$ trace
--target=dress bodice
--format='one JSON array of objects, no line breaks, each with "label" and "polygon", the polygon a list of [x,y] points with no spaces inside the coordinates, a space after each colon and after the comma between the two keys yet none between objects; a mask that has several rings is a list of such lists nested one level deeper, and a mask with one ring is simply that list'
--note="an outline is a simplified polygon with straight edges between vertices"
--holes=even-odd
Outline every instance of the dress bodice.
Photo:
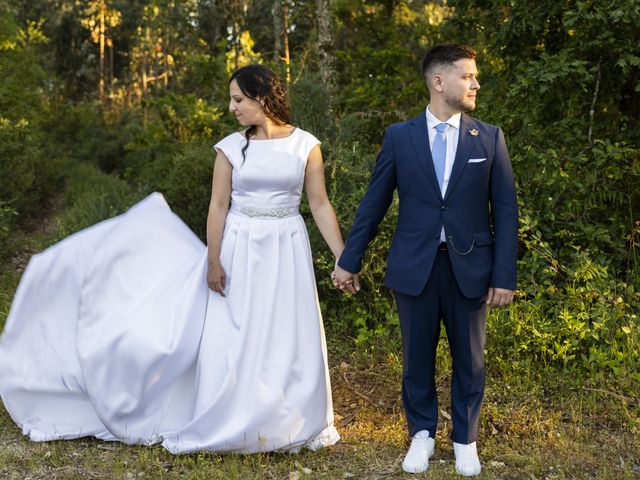
[{"label": "dress bodice", "polygon": [[223,152],[233,166],[232,181],[232,208],[271,209],[287,208],[296,209],[299,205],[304,183],[304,174],[308,155],[313,148],[320,143],[315,136],[297,127],[289,137],[260,140],[252,138],[243,158],[242,149],[247,143],[243,133],[237,132],[226,137],[215,145],[216,150]]}]

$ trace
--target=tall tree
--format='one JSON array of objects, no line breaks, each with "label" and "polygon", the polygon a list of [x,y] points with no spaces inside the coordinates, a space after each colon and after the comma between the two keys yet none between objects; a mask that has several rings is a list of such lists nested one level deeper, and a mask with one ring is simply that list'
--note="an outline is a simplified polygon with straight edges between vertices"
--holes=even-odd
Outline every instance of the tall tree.
[{"label": "tall tree", "polygon": [[283,55],[283,59],[285,66],[286,76],[285,76],[287,84],[291,84],[291,63],[289,43],[289,37],[288,33],[289,27],[289,4],[288,0],[284,0],[282,3],[282,21]]},{"label": "tall tree", "polygon": [[93,0],[88,2],[84,12],[84,17],[80,23],[91,32],[91,40],[99,45],[99,70],[98,95],[101,102],[105,102],[105,47],[109,46],[110,52],[110,68],[109,77],[113,79],[113,38],[111,34],[111,29],[118,26],[121,21],[121,13],[110,5],[106,0]]},{"label": "tall tree", "polygon": [[316,0],[316,7],[318,38],[319,60],[319,67],[322,80],[330,91],[335,83],[335,58],[333,50],[334,46],[333,23],[331,5],[331,0]]},{"label": "tall tree", "polygon": [[198,0],[195,19],[197,17],[197,29],[199,38],[203,39],[208,47],[209,53],[213,55],[217,54],[219,49],[218,42],[227,33],[222,30],[225,25],[225,13],[222,7],[222,2],[215,0]]},{"label": "tall tree", "polygon": [[272,8],[273,24],[274,36],[273,56],[273,60],[275,64],[279,64],[281,61],[282,39],[283,31],[282,4],[282,0],[274,0]]}]

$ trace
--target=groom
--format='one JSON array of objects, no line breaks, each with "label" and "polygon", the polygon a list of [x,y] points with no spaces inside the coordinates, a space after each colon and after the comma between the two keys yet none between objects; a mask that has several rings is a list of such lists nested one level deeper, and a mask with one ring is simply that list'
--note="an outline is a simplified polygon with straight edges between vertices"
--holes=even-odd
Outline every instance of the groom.
[{"label": "groom", "polygon": [[500,307],[511,303],[516,283],[516,265],[518,216],[514,179],[502,129],[465,115],[475,108],[478,84],[474,50],[465,45],[441,44],[429,51],[423,61],[423,72],[430,95],[430,104],[414,119],[388,127],[366,194],[361,202],[350,234],[333,276],[334,284],[343,290],[354,292],[359,289],[358,274],[367,245],[374,237],[397,189],[399,200],[399,215],[389,254],[385,285],[394,291],[400,320],[403,348],[402,398],[412,442],[403,464],[403,470],[413,473],[425,471],[434,448],[438,409],[435,382],[435,357],[442,319],[446,330],[453,364],[451,395],[453,428],[452,435],[457,473],[467,476],[478,475],[481,469],[476,447],[479,414],[483,397],[485,380],[484,363],[486,306]]}]

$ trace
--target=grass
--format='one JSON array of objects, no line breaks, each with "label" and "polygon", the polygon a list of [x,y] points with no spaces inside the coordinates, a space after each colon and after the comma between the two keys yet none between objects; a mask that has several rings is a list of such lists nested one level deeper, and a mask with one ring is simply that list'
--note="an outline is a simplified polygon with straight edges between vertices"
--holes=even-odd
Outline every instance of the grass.
[{"label": "grass", "polygon": [[[326,319],[336,424],[343,439],[336,445],[317,452],[306,452],[296,455],[269,453],[240,456],[204,452],[173,456],[158,446],[132,446],[89,439],[36,443],[26,440],[0,403],[0,479],[225,479],[371,479],[455,479],[453,453],[450,441],[448,356],[445,343],[441,343],[438,355],[441,422],[436,441],[436,450],[427,473],[419,475],[403,474],[401,464],[408,445],[400,397],[401,363],[397,351],[391,347],[368,352],[354,348],[352,339],[341,337],[331,331],[331,319]],[[615,386],[619,380],[605,376],[598,385],[585,388],[567,373],[531,368],[526,373],[489,354],[487,387],[478,443],[483,469],[479,479],[521,480],[605,479],[612,480],[640,479],[640,407],[637,395],[619,395]],[[4,323],[20,275],[30,255],[73,230],[116,212],[135,195],[118,184],[116,196],[103,192],[93,204],[79,185],[70,185],[67,190],[75,193],[55,200],[39,222],[14,234],[15,254],[4,262],[0,271],[0,326]],[[90,177],[93,189],[102,184],[99,173],[84,171],[74,181],[83,182]],[[78,213],[81,204],[87,205],[85,218]]]},{"label": "grass", "polygon": [[[445,417],[448,407],[448,378],[442,375],[438,380],[443,422],[436,438],[436,451],[427,474],[411,475],[401,472],[401,461],[408,445],[400,400],[398,365],[359,351],[341,359],[333,346],[331,370],[336,418],[342,440],[335,446],[316,452],[304,452],[298,455],[270,453],[247,455],[221,455],[205,452],[186,455],[171,455],[160,447],[131,446],[88,439],[42,443],[28,442],[4,411],[0,411],[0,478],[15,479],[304,479],[442,479],[455,478],[452,448],[448,438],[451,425]],[[524,384],[516,378],[506,385],[489,379],[478,444],[483,467],[480,479],[640,479],[640,425],[637,414],[624,405],[621,399],[594,391],[568,390],[548,396],[533,384]]]}]

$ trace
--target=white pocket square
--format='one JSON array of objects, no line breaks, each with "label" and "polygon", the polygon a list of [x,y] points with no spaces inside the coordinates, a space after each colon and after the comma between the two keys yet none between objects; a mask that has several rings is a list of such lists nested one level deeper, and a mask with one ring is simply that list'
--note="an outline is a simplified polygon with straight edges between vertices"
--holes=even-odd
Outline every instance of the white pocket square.
[{"label": "white pocket square", "polygon": [[486,161],[486,158],[470,158],[468,161],[468,163],[480,163]]}]

